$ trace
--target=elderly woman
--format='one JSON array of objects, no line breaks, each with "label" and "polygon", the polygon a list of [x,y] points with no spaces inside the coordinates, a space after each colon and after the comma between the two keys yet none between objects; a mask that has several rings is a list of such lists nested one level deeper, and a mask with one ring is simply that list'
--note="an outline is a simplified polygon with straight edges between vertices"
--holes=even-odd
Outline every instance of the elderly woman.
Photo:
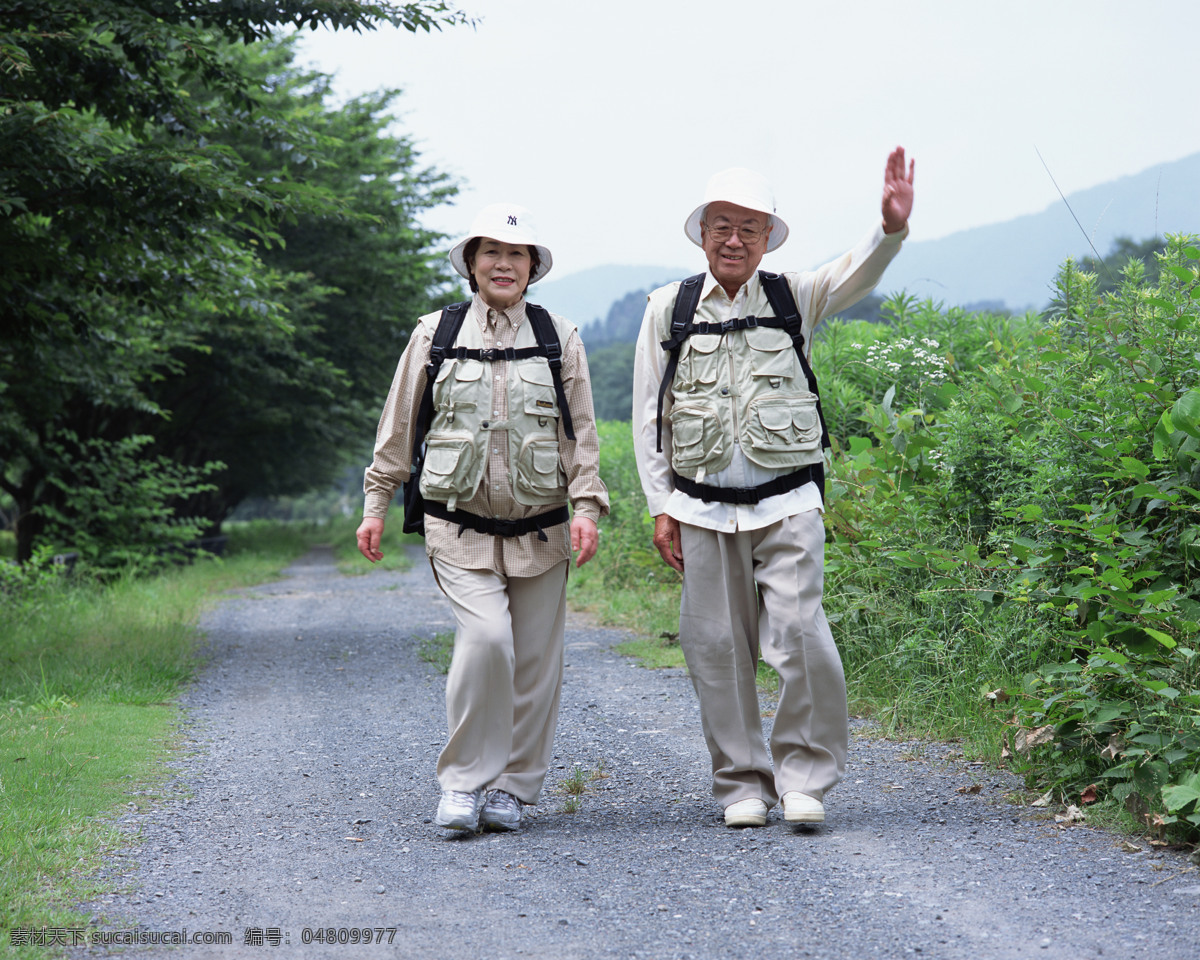
[{"label": "elderly woman", "polygon": [[438,584],[451,602],[457,626],[446,694],[449,737],[436,768],[442,792],[435,821],[439,826],[464,831],[517,829],[523,807],[537,802],[551,757],[562,683],[566,575],[573,550],[579,567],[593,557],[598,545],[597,520],[608,511],[608,493],[598,474],[598,447],[585,351],[575,326],[524,300],[526,289],[552,269],[551,250],[537,242],[529,210],[508,203],[486,206],[449,256],[453,267],[471,284],[472,300],[420,318],[400,362],[378,426],[374,460],[366,472],[364,518],[357,532],[358,549],[372,562],[382,559],[379,547],[388,505],[412,472],[414,445],[426,449],[419,484],[424,500],[426,548]]}]

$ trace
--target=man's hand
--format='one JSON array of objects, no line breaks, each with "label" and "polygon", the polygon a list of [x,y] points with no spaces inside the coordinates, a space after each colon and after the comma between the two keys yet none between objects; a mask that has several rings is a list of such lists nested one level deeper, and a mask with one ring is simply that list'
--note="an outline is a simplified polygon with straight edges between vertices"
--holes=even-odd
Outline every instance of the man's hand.
[{"label": "man's hand", "polygon": [[576,568],[580,567],[594,556],[597,552],[599,539],[596,522],[584,517],[577,516],[572,519],[570,526],[571,546],[573,551],[577,551]]},{"label": "man's hand", "polygon": [[356,534],[358,548],[367,559],[374,563],[384,558],[379,549],[384,526],[384,519],[376,517],[365,517],[359,527]]},{"label": "man's hand", "polygon": [[906,175],[905,166],[905,152],[903,147],[898,146],[889,155],[885,171],[885,181],[882,201],[883,231],[889,234],[902,230],[906,225],[913,206],[913,181],[915,169],[915,160],[910,161]]},{"label": "man's hand", "polygon": [[676,519],[664,513],[655,517],[655,530],[653,538],[653,543],[666,563],[679,572],[683,573],[683,559],[680,538],[680,525]]}]

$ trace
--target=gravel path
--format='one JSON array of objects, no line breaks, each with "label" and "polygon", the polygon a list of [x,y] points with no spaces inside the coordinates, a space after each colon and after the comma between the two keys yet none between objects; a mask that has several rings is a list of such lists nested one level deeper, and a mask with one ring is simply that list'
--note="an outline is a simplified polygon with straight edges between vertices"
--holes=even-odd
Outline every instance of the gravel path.
[{"label": "gravel path", "polygon": [[[568,624],[566,680],[554,762],[541,805],[516,834],[448,835],[430,822],[438,796],[434,765],[444,737],[444,677],[417,656],[418,639],[452,627],[452,617],[420,552],[410,572],[339,576],[328,553],[316,551],[289,570],[286,579],[230,597],[204,619],[212,661],[184,698],[188,721],[169,799],[121,823],[141,840],[105,865],[106,880],[117,893],[88,905],[98,931],[230,933],[232,946],[141,947],[136,957],[318,956],[344,958],[717,958],[744,957],[1122,958],[1200,958],[1200,875],[1178,853],[1124,852],[1120,839],[1081,826],[1059,827],[1050,813],[1005,802],[1018,783],[1004,772],[964,763],[949,746],[882,741],[857,722],[846,780],[828,797],[826,825],[789,828],[776,810],[763,830],[728,830],[712,798],[695,697],[683,670],[646,671],[612,651],[625,635],[574,620]],[[571,814],[562,781],[576,767],[605,770]],[[367,927],[383,929],[383,943],[305,943],[318,928],[350,941]]]}]

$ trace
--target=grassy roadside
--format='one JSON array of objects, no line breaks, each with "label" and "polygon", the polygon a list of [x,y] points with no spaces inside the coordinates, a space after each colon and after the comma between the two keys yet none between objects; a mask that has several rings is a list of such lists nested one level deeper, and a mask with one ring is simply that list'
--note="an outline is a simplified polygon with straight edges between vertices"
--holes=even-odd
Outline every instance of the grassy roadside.
[{"label": "grassy roadside", "polygon": [[419,535],[401,533],[402,512],[398,509],[389,515],[380,549],[384,556],[378,563],[372,564],[358,551],[355,533],[358,523],[357,519],[336,520],[332,527],[338,532],[331,539],[335,561],[340,573],[347,575],[362,575],[374,569],[402,572],[412,567],[412,561],[404,547],[408,545],[423,545],[423,540]]},{"label": "grassy roadside", "polygon": [[[155,803],[166,773],[164,763],[172,748],[179,712],[174,698],[200,665],[198,619],[223,591],[270,581],[315,543],[332,542],[339,553],[353,547],[353,522],[322,526],[255,523],[231,527],[226,557],[168,570],[154,577],[123,579],[103,585],[46,576],[0,594],[0,957],[50,957],[53,947],[13,944],[11,932],[15,929],[84,928],[88,919],[72,906],[97,893],[93,875],[104,853],[123,842],[111,819],[124,805]],[[391,554],[399,560],[404,552],[390,535],[386,538]]]},{"label": "grassy roadside", "polygon": [[[923,679],[919,672],[900,675],[889,669],[889,661],[863,649],[854,639],[841,636],[835,622],[834,632],[844,660],[851,713],[877,720],[885,736],[962,742],[965,757],[999,763],[1004,717],[973,681],[952,688],[949,700],[944,685]],[[654,669],[686,666],[677,638],[680,588],[678,584],[648,581],[634,585],[613,585],[600,564],[593,568],[573,571],[567,587],[570,605],[594,616],[601,624],[632,631],[637,637],[616,647],[620,653],[639,659],[645,667]],[[759,686],[765,693],[773,693],[778,680],[774,670],[760,663]],[[827,593],[825,608],[832,621],[838,616],[841,597]]]}]

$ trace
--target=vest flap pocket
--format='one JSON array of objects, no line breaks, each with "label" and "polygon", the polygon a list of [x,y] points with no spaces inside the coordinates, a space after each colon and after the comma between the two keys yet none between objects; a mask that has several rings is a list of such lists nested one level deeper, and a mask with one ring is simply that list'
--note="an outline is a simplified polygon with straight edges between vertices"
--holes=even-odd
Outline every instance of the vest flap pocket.
[{"label": "vest flap pocket", "polygon": [[517,491],[539,500],[549,498],[557,500],[565,499],[565,475],[560,467],[559,446],[556,440],[536,439],[527,442],[518,454],[515,484]]},{"label": "vest flap pocket", "polygon": [[700,406],[677,404],[670,413],[672,436],[673,464],[680,472],[698,467],[716,460],[723,452],[723,437],[716,413]]},{"label": "vest flap pocket", "polygon": [[720,334],[695,334],[688,337],[685,342],[689,351],[693,351],[704,354],[708,354],[714,352],[720,346],[722,338]]},{"label": "vest flap pocket", "polygon": [[484,364],[478,360],[465,359],[452,361],[444,366],[451,366],[456,381],[475,381],[480,379],[483,373]]},{"label": "vest flap pocket", "polygon": [[815,450],[820,444],[821,433],[815,396],[810,395],[797,397],[763,397],[751,402],[746,427],[749,456],[751,449],[761,456],[750,458],[767,466],[786,465],[787,456],[784,463],[764,462],[761,457]]},{"label": "vest flap pocket", "polygon": [[558,466],[558,443],[537,443],[531,445],[531,462],[534,472],[541,476],[552,475],[556,473]]},{"label": "vest flap pocket", "polygon": [[688,337],[681,352],[678,375],[682,380],[680,392],[686,392],[695,384],[711,385],[716,382],[719,376],[721,360],[718,350],[722,341],[722,336],[705,334]]},{"label": "vest flap pocket", "polygon": [[436,500],[444,500],[452,496],[471,492],[468,487],[474,458],[472,439],[467,436],[442,436],[430,435],[427,439],[426,455],[421,475],[420,488],[423,495]]},{"label": "vest flap pocket", "polygon": [[[754,376],[778,378],[791,378],[796,375],[798,364],[791,338],[782,333],[782,337],[760,338],[747,338],[747,342],[750,347],[750,368]],[[765,332],[781,335],[781,331],[770,330]]]},{"label": "vest flap pocket", "polygon": [[523,407],[526,414],[542,418],[548,417],[557,418],[559,413],[552,372],[545,362],[540,360],[531,362],[519,362],[517,366],[523,390]]},{"label": "vest flap pocket", "polygon": [[434,386],[434,402],[437,409],[452,414],[456,411],[470,411],[476,408],[477,385],[482,376],[484,365],[480,361],[452,359],[444,362],[439,370]]},{"label": "vest flap pocket", "polygon": [[553,386],[553,376],[548,363],[538,360],[527,362],[518,362],[517,367],[521,379],[529,383]]},{"label": "vest flap pocket", "polygon": [[781,433],[790,430],[793,424],[793,412],[787,403],[773,403],[771,404],[761,404],[757,410],[761,424],[770,433]]},{"label": "vest flap pocket", "polygon": [[819,417],[815,398],[804,398],[802,402],[793,405],[792,414],[793,425],[799,438],[803,439],[820,438],[821,430]]}]

